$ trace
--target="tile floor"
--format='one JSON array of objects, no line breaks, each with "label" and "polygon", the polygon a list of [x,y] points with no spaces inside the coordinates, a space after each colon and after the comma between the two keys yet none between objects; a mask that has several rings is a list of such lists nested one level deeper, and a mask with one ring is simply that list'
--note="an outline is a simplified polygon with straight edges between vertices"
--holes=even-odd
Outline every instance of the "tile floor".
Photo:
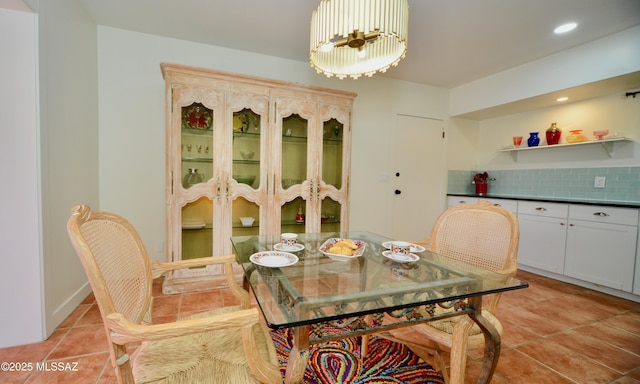
[{"label": "tile floor", "polygon": [[[640,383],[640,304],[628,301],[521,271],[519,277],[529,282],[531,288],[506,293],[501,302],[500,317],[505,328],[501,357],[492,384],[517,384],[610,383],[623,384]],[[91,295],[70,315],[46,341],[18,347],[0,349],[0,362],[18,362],[44,363],[49,370],[35,370],[19,372],[0,372],[0,383],[95,383],[99,384],[116,383],[108,361],[108,349],[98,310]],[[168,296],[162,296],[158,281],[154,286],[154,322],[167,322],[214,306],[237,305],[236,301],[227,289]],[[467,382],[473,383],[479,370],[480,351],[471,351],[467,371]],[[53,371],[59,367],[72,370]]]}]

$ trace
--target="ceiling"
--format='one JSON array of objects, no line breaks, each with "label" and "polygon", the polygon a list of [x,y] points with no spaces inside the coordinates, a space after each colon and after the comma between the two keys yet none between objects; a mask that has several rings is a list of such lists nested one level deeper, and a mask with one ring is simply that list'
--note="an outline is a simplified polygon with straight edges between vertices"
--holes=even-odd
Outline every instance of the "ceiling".
[{"label": "ceiling", "polygon": [[[384,75],[392,78],[450,88],[577,46],[640,24],[640,0],[409,0],[409,40],[407,57]],[[310,15],[320,1],[318,0],[92,0],[80,0],[97,24],[146,33],[226,47],[301,61],[308,61]],[[578,28],[569,34],[558,36],[552,33],[557,25],[570,21],[578,22]]]},{"label": "ceiling", "polygon": [[[406,58],[382,76],[431,85],[452,88],[636,26],[640,24],[640,0],[408,0],[410,9],[408,54]],[[79,0],[97,24],[145,33],[226,47],[306,62],[308,57],[310,15],[321,0]],[[552,31],[558,25],[570,21],[578,22],[579,26],[574,31],[562,36],[554,35]],[[29,10],[22,0],[0,0],[0,8]]]}]

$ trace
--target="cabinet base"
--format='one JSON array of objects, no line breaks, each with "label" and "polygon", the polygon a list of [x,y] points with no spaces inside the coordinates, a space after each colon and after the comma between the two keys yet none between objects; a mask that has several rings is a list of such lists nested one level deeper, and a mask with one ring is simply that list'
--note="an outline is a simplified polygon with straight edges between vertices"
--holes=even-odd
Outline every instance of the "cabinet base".
[{"label": "cabinet base", "polygon": [[582,280],[546,271],[533,267],[527,266],[520,264],[518,269],[538,275],[567,283],[573,284],[581,287],[590,289],[617,297],[640,303],[640,296],[629,292],[622,291],[599,285]]},{"label": "cabinet base", "polygon": [[[163,294],[178,294],[190,292],[205,291],[215,289],[227,288],[228,284],[225,275],[212,275],[210,276],[184,278],[174,278],[166,277],[163,282],[162,289]],[[242,274],[235,274],[236,281],[241,282],[242,280]]]}]

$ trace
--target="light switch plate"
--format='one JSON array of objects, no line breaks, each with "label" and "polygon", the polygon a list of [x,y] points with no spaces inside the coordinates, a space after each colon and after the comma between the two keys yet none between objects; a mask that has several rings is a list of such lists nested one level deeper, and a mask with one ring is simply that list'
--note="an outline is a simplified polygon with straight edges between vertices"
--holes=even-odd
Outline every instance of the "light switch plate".
[{"label": "light switch plate", "polygon": [[596,188],[605,188],[605,184],[606,178],[604,177],[595,177],[594,186]]}]

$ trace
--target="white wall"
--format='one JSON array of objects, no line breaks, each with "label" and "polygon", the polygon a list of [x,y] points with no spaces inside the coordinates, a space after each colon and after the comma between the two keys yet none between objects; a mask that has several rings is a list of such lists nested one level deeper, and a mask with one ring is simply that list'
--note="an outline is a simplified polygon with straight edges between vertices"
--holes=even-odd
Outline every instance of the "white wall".
[{"label": "white wall", "polygon": [[3,273],[0,279],[0,303],[4,309],[0,313],[0,348],[15,345],[40,341],[43,337],[43,298],[42,267],[39,195],[39,156],[37,90],[37,16],[32,13],[13,11],[0,8],[0,47],[3,57],[0,61],[0,73],[3,77],[0,92],[0,175],[4,181],[0,193],[0,257]]},{"label": "white wall", "polygon": [[[614,157],[608,157],[607,153],[598,146],[593,146],[518,153],[518,163],[508,153],[497,153],[497,149],[511,145],[513,136],[524,136],[525,141],[531,132],[538,131],[545,144],[544,131],[555,121],[563,130],[565,139],[571,129],[582,129],[591,137],[594,129],[608,129],[636,140],[640,140],[640,127],[638,123],[639,99],[624,99],[622,88],[619,93],[580,101],[554,105],[525,112],[477,121],[454,118],[450,120],[448,148],[448,170],[514,169],[535,168],[566,168],[595,166],[606,167],[638,165],[640,161],[640,146],[632,143],[616,145]],[[462,115],[530,99],[556,91],[591,83],[640,71],[640,27],[634,27],[616,34],[499,73],[452,89],[449,107],[450,116]]]},{"label": "white wall", "polygon": [[499,73],[452,89],[450,103],[450,115],[454,116],[485,109],[573,87],[640,71],[640,26],[606,37]]},{"label": "white wall", "polygon": [[97,63],[96,26],[86,13],[79,0],[59,0],[54,2],[48,1],[35,1],[33,7],[38,14],[38,46],[39,64],[41,163],[42,244],[45,292],[45,332],[48,337],[91,291],[79,260],[72,248],[66,230],[66,225],[72,206],[83,203],[89,204],[94,208],[98,208],[98,186]]},{"label": "white wall", "polygon": [[479,123],[478,140],[478,169],[568,168],[633,166],[640,166],[640,144],[636,142],[615,144],[613,157],[609,157],[601,146],[588,146],[555,148],[542,151],[533,151],[519,152],[517,163],[509,154],[495,151],[499,148],[503,148],[512,145],[512,136],[523,136],[524,143],[531,132],[539,132],[542,146],[546,144],[545,131],[555,121],[562,130],[561,144],[565,143],[570,130],[581,129],[590,140],[594,140],[593,130],[608,129],[611,135],[625,136],[640,142],[640,98],[626,98],[623,91],[611,95],[553,107],[491,119],[484,120]]},{"label": "white wall", "polygon": [[166,257],[162,248],[165,236],[165,199],[164,192],[165,164],[164,85],[159,66],[160,62],[170,62],[351,91],[359,93],[354,103],[353,128],[351,228],[389,233],[389,219],[385,211],[371,208],[391,204],[390,184],[378,181],[380,173],[389,173],[387,149],[395,113],[404,113],[446,120],[448,91],[444,89],[377,77],[354,80],[329,79],[315,73],[306,62],[299,62],[207,45],[100,26],[98,30],[99,51],[100,123],[100,204],[103,209],[115,211],[130,219],[139,231],[151,257],[161,260]]}]

